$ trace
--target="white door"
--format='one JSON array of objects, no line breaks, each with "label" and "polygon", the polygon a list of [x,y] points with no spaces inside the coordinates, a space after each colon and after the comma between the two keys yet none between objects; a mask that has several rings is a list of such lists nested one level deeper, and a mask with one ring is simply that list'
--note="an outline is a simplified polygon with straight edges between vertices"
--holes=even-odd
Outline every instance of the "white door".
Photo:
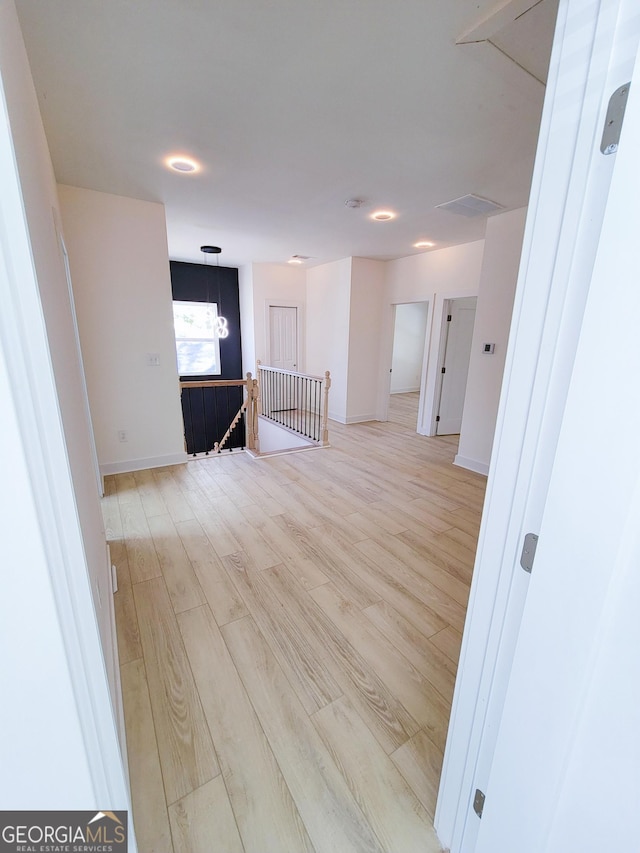
[{"label": "white door", "polygon": [[477,299],[473,297],[449,300],[440,377],[441,383],[440,396],[436,424],[436,435],[460,434],[469,365]]},{"label": "white door", "polygon": [[284,370],[297,371],[297,351],[298,347],[297,336],[297,308],[293,306],[281,306],[269,305],[270,366]]},{"label": "white door", "polygon": [[[606,3],[563,0],[560,7],[541,127],[487,491],[435,819],[439,839],[454,853],[473,853],[482,826],[482,850],[503,851],[592,850],[581,844],[545,845],[541,800],[558,793],[557,778],[538,785],[550,746],[559,742],[552,737],[557,691],[547,689],[536,697],[553,714],[538,706],[539,719],[529,719],[529,713],[507,717],[518,727],[518,737],[496,751],[497,732],[506,719],[505,694],[514,690],[512,667],[515,649],[523,633],[530,584],[543,558],[540,553],[531,576],[519,566],[525,533],[540,533],[540,547],[544,553],[543,517],[548,511],[548,496],[565,404],[574,375],[574,362],[616,157],[599,152],[604,118],[610,95],[631,78],[640,32],[636,0],[612,0]],[[585,563],[582,580],[574,583],[571,607],[562,606],[551,586],[540,610],[546,615],[566,614],[562,642],[575,639],[574,651],[580,644],[568,618],[575,616],[595,634],[596,627],[583,610],[583,594],[592,579]],[[580,544],[601,526],[572,510],[557,517],[567,545]],[[536,777],[528,791],[501,776],[506,763],[525,780],[532,764],[524,765],[518,752],[532,742]],[[613,339],[618,322],[609,324],[603,314],[600,340],[591,343],[594,356],[611,360],[609,337]],[[505,828],[532,830],[526,844],[514,835],[505,846],[485,833],[501,819]],[[600,460],[603,442],[595,441],[591,448],[592,458],[574,466],[578,473],[607,470]],[[540,662],[534,653],[529,671],[519,669],[520,684],[556,665],[553,660]],[[594,373],[589,382],[594,399],[617,401],[609,379],[597,386]],[[604,772],[592,790],[608,796],[615,773]],[[476,788],[488,794],[481,821],[473,807]],[[553,570],[560,581],[568,563],[557,553]],[[616,435],[615,446],[624,450],[638,444]],[[572,526],[563,523],[574,518],[582,525],[581,537],[574,537]],[[589,814],[604,817],[615,813],[599,804]],[[533,741],[531,726],[545,728],[541,741]],[[570,673],[588,672],[575,660]],[[618,299],[629,316],[630,300]],[[637,153],[637,141],[631,140],[627,148]],[[572,491],[577,498],[580,488],[576,477]],[[515,793],[510,802],[504,799],[509,789]],[[538,640],[546,644],[544,625]],[[620,843],[618,849],[632,849],[632,845]],[[557,752],[559,762],[567,753]],[[628,785],[630,795],[638,788]],[[521,698],[525,706],[528,689]]]},{"label": "white door", "polygon": [[640,291],[637,285],[637,245],[640,228],[640,169],[640,64],[637,60],[583,318],[539,532],[540,537],[521,624],[488,784],[476,850],[480,853],[508,850],[523,853],[638,851],[638,794],[640,787],[639,669],[640,535],[640,400],[638,396]]}]

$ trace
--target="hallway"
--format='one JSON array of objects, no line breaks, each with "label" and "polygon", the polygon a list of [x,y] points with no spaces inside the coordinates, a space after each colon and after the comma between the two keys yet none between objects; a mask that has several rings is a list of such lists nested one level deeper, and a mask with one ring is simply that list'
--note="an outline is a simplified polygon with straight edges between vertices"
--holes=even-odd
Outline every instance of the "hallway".
[{"label": "hallway", "polygon": [[432,823],[485,483],[484,477],[451,465],[458,437],[428,439],[399,424],[403,416],[392,396],[392,423],[330,424],[331,448],[255,460],[241,453],[190,462],[185,465],[108,477],[103,509],[120,588],[115,597],[135,825],[140,852],[275,853],[307,851],[379,851],[402,853],[438,851]]}]

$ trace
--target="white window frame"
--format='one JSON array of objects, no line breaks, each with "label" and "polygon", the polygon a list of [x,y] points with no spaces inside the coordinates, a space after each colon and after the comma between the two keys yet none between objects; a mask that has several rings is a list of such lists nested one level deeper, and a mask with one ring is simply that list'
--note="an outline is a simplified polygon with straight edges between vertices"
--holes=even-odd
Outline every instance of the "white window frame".
[{"label": "white window frame", "polygon": [[219,336],[216,331],[216,325],[215,322],[211,337],[194,336],[192,337],[178,337],[175,330],[175,310],[176,306],[183,306],[187,307],[198,306],[205,306],[214,312],[216,318],[219,317],[217,310],[217,303],[213,302],[200,302],[192,300],[173,300],[174,314],[174,332],[176,343],[176,351],[179,343],[184,342],[214,344],[215,352],[215,362],[216,370],[200,371],[181,371],[178,357],[178,369],[179,375],[192,376],[219,376],[222,372],[219,341]]}]

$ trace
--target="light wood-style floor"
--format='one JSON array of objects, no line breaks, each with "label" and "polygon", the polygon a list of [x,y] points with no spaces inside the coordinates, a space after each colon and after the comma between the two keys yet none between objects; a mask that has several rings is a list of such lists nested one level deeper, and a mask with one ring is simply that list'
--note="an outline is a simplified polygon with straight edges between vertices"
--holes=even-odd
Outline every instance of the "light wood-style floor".
[{"label": "light wood-style floor", "polygon": [[103,513],[120,587],[115,599],[135,827],[140,853],[279,853],[373,851],[388,853],[428,853],[439,850],[432,821],[485,484],[483,477],[451,465],[458,437],[427,439],[398,422],[410,401],[397,394],[391,399],[394,421],[346,426],[330,423],[331,448],[255,460],[240,451],[172,467],[107,477]]}]

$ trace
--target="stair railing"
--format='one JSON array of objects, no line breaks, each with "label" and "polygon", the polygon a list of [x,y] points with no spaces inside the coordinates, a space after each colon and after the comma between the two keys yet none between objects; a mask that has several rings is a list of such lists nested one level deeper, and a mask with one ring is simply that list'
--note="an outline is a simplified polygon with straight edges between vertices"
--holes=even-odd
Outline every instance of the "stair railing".
[{"label": "stair railing", "polygon": [[331,385],[330,372],[326,371],[324,377],[310,375],[267,366],[257,361],[259,396],[259,414],[318,445],[327,446],[329,442],[328,435],[328,396]]},{"label": "stair railing", "polygon": [[[257,380],[253,378],[251,373],[247,373],[246,379],[230,380],[189,380],[180,382],[182,406],[185,429],[185,448],[191,456],[203,452],[208,455],[210,451],[219,453],[226,448],[232,450],[231,440],[240,441],[240,445],[235,445],[258,452],[259,448],[257,407],[258,395]],[[235,388],[244,389],[239,408],[236,409],[238,395],[230,391]]]}]

